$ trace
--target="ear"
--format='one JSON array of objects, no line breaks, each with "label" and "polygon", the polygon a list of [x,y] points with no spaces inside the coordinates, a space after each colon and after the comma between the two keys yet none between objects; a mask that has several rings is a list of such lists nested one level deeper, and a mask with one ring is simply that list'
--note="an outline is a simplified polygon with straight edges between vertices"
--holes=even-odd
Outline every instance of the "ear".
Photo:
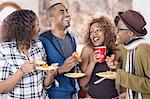
[{"label": "ear", "polygon": [[130,37],[134,36],[134,33],[131,31],[129,31],[128,34]]},{"label": "ear", "polygon": [[52,24],[55,20],[54,17],[50,17],[49,20]]},{"label": "ear", "polygon": [[50,27],[54,22],[54,18],[53,17],[49,17],[48,20]]}]

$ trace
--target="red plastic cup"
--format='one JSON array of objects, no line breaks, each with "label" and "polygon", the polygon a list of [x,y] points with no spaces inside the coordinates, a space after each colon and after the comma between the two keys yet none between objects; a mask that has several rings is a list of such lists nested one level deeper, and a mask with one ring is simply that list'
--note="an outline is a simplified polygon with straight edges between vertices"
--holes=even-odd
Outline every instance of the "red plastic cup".
[{"label": "red plastic cup", "polygon": [[106,52],[106,46],[98,46],[100,47],[95,47],[96,60],[101,63],[104,62],[105,62]]}]

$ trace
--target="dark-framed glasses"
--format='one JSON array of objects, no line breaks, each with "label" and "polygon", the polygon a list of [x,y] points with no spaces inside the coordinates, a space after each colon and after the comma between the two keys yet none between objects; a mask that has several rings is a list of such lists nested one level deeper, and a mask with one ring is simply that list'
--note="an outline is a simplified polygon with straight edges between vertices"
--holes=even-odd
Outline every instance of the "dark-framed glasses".
[{"label": "dark-framed glasses", "polygon": [[127,31],[131,29],[125,29],[117,28],[115,33],[116,33],[123,31]]}]

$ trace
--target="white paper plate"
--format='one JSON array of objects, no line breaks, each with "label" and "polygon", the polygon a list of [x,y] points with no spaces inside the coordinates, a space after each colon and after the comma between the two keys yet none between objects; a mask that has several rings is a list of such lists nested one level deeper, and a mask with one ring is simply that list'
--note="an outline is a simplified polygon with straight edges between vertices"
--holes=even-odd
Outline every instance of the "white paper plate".
[{"label": "white paper plate", "polygon": [[83,73],[68,73],[64,74],[64,76],[74,78],[79,78],[85,76],[85,74]]},{"label": "white paper plate", "polygon": [[38,70],[48,70],[52,71],[57,69],[59,67],[51,66],[47,67],[49,68],[44,68],[41,66],[36,66],[38,67],[34,67]]},{"label": "white paper plate", "polygon": [[115,72],[111,72],[110,74],[106,72],[100,72],[95,74],[100,77],[109,78],[114,76]]}]

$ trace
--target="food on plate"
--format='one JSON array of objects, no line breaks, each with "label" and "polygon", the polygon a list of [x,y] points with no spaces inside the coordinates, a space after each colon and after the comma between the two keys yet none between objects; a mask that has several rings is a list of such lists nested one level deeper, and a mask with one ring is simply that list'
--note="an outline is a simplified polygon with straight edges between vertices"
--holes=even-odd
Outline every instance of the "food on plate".
[{"label": "food on plate", "polygon": [[41,65],[35,67],[47,68],[49,67],[48,64],[45,64]]},{"label": "food on plate", "polygon": [[102,72],[102,74],[111,75],[114,73],[111,71],[105,71],[107,72]]},{"label": "food on plate", "polygon": [[48,64],[45,64],[41,65],[37,65],[36,68],[48,68],[49,67]]},{"label": "food on plate", "polygon": [[34,63],[39,65],[46,64],[46,62],[42,60],[38,59],[33,61],[35,62]]},{"label": "food on plate", "polygon": [[77,60],[77,61],[81,62],[81,58],[79,54],[77,52],[73,52],[73,54],[72,54]]},{"label": "food on plate", "polygon": [[105,71],[107,72],[102,72],[96,73],[97,76],[102,77],[110,77],[114,75],[116,73],[111,71]]},{"label": "food on plate", "polygon": [[57,70],[58,66],[58,63],[53,63],[53,65],[52,63],[49,67],[48,64],[37,65],[34,67],[38,70],[49,70],[53,71]]},{"label": "food on plate", "polygon": [[85,74],[83,73],[67,73],[63,75],[69,77],[74,78],[79,78],[85,76]]}]

